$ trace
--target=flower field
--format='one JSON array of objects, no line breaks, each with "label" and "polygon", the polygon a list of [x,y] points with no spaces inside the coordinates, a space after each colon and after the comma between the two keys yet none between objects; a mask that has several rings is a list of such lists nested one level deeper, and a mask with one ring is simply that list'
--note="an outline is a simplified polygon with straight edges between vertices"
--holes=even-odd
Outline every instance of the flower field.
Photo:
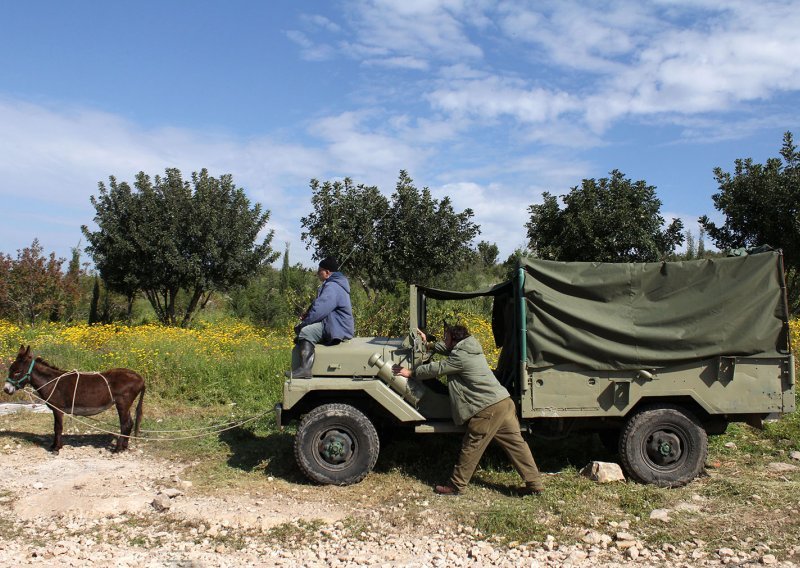
[{"label": "flower field", "polygon": [[[228,319],[211,323],[200,323],[193,330],[149,324],[140,326],[43,324],[33,327],[21,327],[0,319],[0,361],[4,367],[12,360],[20,344],[31,345],[34,352],[64,370],[100,371],[115,367],[131,368],[143,375],[147,381],[149,398],[201,406],[235,403],[242,410],[257,411],[271,406],[280,398],[284,371],[289,368],[292,330],[264,330],[240,321]],[[467,326],[483,346],[490,365],[496,364],[499,351],[494,345],[490,321],[477,314],[461,313],[456,320]],[[790,324],[793,346],[796,353],[800,340],[800,320],[795,319]]]},{"label": "flower field", "polygon": [[64,370],[100,371],[115,367],[126,367],[136,371],[146,378],[149,396],[202,405],[235,403],[246,408],[272,404],[279,398],[283,374],[290,361],[291,331],[263,330],[237,320],[225,320],[209,324],[200,323],[194,330],[149,324],[137,326],[80,324],[74,325],[49,324],[23,328],[0,320],[0,345],[5,359],[12,358],[20,344],[31,345],[34,352]]}]

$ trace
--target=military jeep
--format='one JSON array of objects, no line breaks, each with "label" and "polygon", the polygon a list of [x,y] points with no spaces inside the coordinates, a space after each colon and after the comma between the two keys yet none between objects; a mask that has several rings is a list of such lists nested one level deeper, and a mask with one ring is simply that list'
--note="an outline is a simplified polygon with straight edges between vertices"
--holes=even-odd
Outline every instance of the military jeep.
[{"label": "military jeep", "polygon": [[361,481],[373,468],[380,452],[379,430],[402,428],[422,435],[463,431],[452,422],[447,388],[437,380],[419,381],[392,375],[392,363],[414,368],[430,358],[415,329],[427,327],[427,300],[456,301],[479,297],[492,298],[492,330],[500,354],[495,374],[514,399],[524,431],[563,435],[582,430],[596,431],[604,443],[617,449],[624,472],[632,479],[661,486],[680,486],[694,479],[705,465],[708,435],[723,434],[730,422],[738,421],[757,426],[768,416],[791,412],[795,409],[795,367],[791,352],[782,253],[774,251],[742,256],[693,261],[650,263],[575,263],[522,259],[510,280],[481,291],[456,292],[411,285],[408,335],[404,337],[358,337],[333,347],[317,346],[312,379],[290,379],[285,382],[282,402],[276,406],[280,426],[299,420],[294,446],[298,466],[310,479],[323,484],[347,485]]}]

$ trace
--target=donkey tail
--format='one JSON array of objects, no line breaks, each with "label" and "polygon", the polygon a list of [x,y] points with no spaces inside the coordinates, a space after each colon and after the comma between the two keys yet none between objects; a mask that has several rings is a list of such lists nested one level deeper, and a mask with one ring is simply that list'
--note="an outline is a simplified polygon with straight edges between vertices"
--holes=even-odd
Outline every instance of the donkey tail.
[{"label": "donkey tail", "polygon": [[143,400],[145,393],[145,386],[143,383],[136,411],[134,425],[134,436],[138,436],[139,432],[140,424],[143,412]]}]

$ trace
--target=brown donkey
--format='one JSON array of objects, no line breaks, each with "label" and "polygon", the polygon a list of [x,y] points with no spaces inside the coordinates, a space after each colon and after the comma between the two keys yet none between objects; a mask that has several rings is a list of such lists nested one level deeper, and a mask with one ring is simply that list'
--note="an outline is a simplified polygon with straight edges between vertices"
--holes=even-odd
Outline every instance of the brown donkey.
[{"label": "brown donkey", "polygon": [[[145,387],[143,378],[131,369],[115,368],[99,373],[65,372],[30,354],[30,347],[21,346],[16,358],[9,369],[9,374],[4,386],[5,393],[12,394],[29,382],[38,395],[54,412],[54,440],[50,449],[56,454],[62,447],[63,413],[81,416],[93,416],[115,405],[119,416],[121,433],[113,452],[127,450],[129,437],[132,431],[138,436],[142,412]],[[139,400],[136,410],[135,422],[131,419],[130,410],[137,395]]]}]

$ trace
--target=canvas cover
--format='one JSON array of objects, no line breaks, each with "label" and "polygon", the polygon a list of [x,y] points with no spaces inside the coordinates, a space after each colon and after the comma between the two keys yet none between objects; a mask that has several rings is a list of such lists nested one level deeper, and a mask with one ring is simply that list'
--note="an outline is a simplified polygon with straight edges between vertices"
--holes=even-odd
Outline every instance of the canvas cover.
[{"label": "canvas cover", "polygon": [[523,292],[526,309],[527,360],[535,369],[565,364],[598,370],[652,369],[700,360],[722,355],[755,355],[774,356],[787,353],[788,343],[781,254],[773,251],[748,256],[677,262],[651,263],[606,263],[564,262],[524,259],[519,263],[525,274]]}]

